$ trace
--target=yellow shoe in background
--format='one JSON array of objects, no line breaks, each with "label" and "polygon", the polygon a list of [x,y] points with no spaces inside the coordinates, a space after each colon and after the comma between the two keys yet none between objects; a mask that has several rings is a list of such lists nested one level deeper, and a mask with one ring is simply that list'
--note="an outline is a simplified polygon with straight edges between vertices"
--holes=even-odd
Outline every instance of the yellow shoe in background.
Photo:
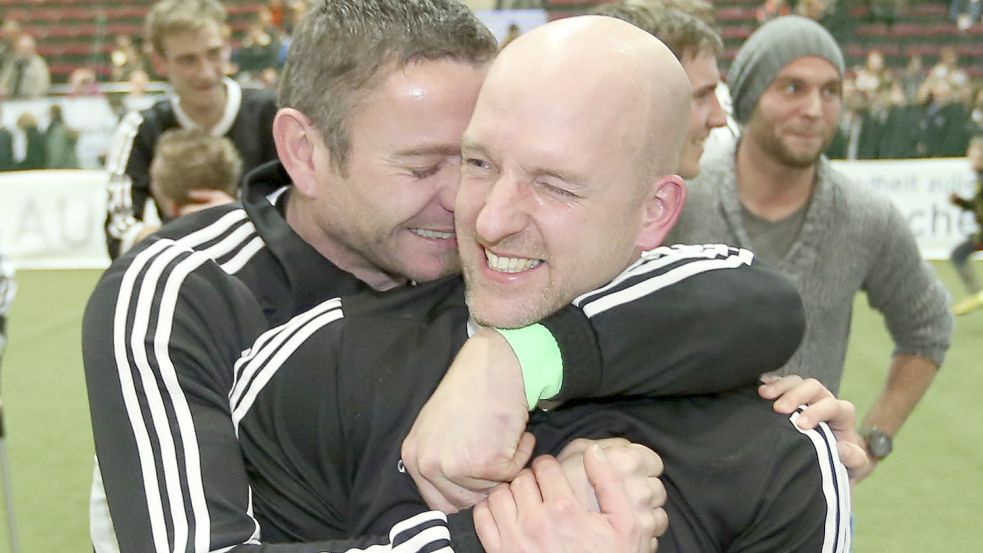
[{"label": "yellow shoe in background", "polygon": [[964,315],[978,309],[983,308],[983,292],[979,292],[966,298],[953,306],[953,314],[957,316]]}]

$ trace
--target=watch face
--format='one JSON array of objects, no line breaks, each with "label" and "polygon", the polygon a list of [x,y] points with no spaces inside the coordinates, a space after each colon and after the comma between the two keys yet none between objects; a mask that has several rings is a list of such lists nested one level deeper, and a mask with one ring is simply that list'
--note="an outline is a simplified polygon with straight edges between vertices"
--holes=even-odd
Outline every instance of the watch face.
[{"label": "watch face", "polygon": [[872,455],[878,459],[886,457],[891,452],[892,446],[892,442],[891,438],[882,432],[873,429],[868,436],[868,447]]}]

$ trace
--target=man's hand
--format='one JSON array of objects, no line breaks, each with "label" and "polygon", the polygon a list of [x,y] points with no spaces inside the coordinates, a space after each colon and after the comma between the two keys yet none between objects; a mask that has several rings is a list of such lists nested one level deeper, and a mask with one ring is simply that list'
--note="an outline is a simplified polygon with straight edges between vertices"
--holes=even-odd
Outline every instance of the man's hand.
[{"label": "man's hand", "polygon": [[487,500],[474,508],[474,521],[479,538],[487,553],[542,553],[563,552],[650,553],[656,550],[660,524],[657,513],[664,514],[654,500],[649,508],[641,511],[634,508],[624,480],[601,446],[595,444],[589,447],[583,457],[586,474],[597,496],[600,512],[589,511],[579,502],[558,461],[550,456],[537,457],[530,469],[523,470],[510,485],[495,488]]},{"label": "man's hand", "polygon": [[182,216],[216,206],[234,202],[236,199],[223,191],[211,189],[193,189],[188,192],[189,203],[182,206],[178,209],[178,215]]},{"label": "man's hand", "polygon": [[863,440],[857,431],[855,407],[849,401],[837,399],[828,389],[815,379],[803,379],[795,375],[780,377],[766,375],[762,377],[763,385],[759,387],[759,393],[764,399],[775,400],[774,408],[777,413],[790,414],[801,405],[808,405],[797,420],[798,426],[804,429],[811,429],[821,422],[827,422],[837,439],[837,446],[840,459],[847,469],[852,483],[857,483],[872,472],[874,464],[868,456]]},{"label": "man's hand", "polygon": [[528,418],[528,408],[518,361],[507,342],[497,331],[481,328],[462,348],[438,388],[421,411],[402,447],[402,461],[429,506],[447,513],[472,506],[485,498],[490,489],[501,483],[510,482],[529,461],[534,445],[533,435],[524,431]]},{"label": "man's hand", "polygon": [[666,490],[660,479],[664,466],[658,454],[643,445],[632,443],[623,438],[610,438],[598,440],[576,439],[566,445],[557,457],[571,486],[581,505],[594,512],[599,512],[598,500],[587,476],[584,458],[589,447],[596,444],[603,448],[609,461],[621,474],[633,506],[640,511],[656,508],[657,526],[656,536],[660,536],[665,532],[667,525],[667,516],[663,508],[666,500]]}]

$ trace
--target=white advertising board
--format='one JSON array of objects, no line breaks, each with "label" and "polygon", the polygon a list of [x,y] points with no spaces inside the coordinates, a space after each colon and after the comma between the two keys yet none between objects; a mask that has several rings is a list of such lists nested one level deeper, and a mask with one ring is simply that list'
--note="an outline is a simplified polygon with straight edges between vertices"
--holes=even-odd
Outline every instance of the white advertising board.
[{"label": "white advertising board", "polygon": [[976,227],[973,215],[950,204],[949,197],[952,192],[969,199],[975,192],[975,176],[965,159],[918,159],[910,160],[834,161],[834,167],[850,177],[859,186],[865,186],[891,199],[904,215],[918,243],[923,256],[929,259],[946,259],[954,247],[965,239]]},{"label": "white advertising board", "polygon": [[0,173],[0,249],[16,268],[99,268],[109,266],[103,228],[106,212],[106,193],[107,173],[100,170],[47,170],[24,172]]}]

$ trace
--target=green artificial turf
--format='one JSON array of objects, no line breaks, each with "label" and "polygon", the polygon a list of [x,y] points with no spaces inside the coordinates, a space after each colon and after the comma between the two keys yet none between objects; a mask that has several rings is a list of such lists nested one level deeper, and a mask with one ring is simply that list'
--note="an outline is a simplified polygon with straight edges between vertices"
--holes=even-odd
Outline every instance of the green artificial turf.
[{"label": "green artificial turf", "polygon": [[[979,400],[983,386],[983,310],[957,318],[952,344],[942,368],[928,392],[895,440],[894,453],[878,467],[870,478],[857,486],[854,497],[856,531],[854,552],[966,552],[980,550],[978,530],[983,510],[983,403]],[[859,413],[863,413],[883,387],[891,341],[879,314],[868,309],[865,296],[858,296],[855,306],[852,332],[841,396],[856,403]],[[949,263],[936,262],[934,267],[957,302],[966,295]],[[976,262],[977,273],[983,275],[983,263]]]},{"label": "green artificial turf", "polygon": [[[4,403],[8,454],[21,552],[62,551],[92,551],[88,541],[87,503],[93,463],[93,447],[81,359],[80,338],[81,315],[86,301],[99,275],[99,271],[21,271],[17,276],[19,290],[13,309],[8,318],[8,346],[2,362],[2,396]],[[5,521],[0,529],[0,552],[9,549]]]},{"label": "green artificial turf", "polygon": [[[9,321],[9,347],[2,366],[2,388],[7,428],[7,443],[21,551],[88,551],[87,502],[93,453],[79,346],[81,312],[98,275],[96,271],[22,271],[18,276],[20,291]],[[855,495],[855,552],[975,551],[979,548],[976,528],[983,509],[983,408],[978,396],[983,384],[983,311],[957,319],[956,333],[944,369],[908,424],[896,439],[895,452],[869,479],[858,486]],[[864,296],[858,296],[843,392],[863,412],[882,386],[891,344],[878,315],[868,310]],[[949,265],[937,262],[934,267],[958,300],[963,294]],[[0,524],[0,552],[8,550],[6,524]],[[983,262],[976,265],[983,275]]]}]

